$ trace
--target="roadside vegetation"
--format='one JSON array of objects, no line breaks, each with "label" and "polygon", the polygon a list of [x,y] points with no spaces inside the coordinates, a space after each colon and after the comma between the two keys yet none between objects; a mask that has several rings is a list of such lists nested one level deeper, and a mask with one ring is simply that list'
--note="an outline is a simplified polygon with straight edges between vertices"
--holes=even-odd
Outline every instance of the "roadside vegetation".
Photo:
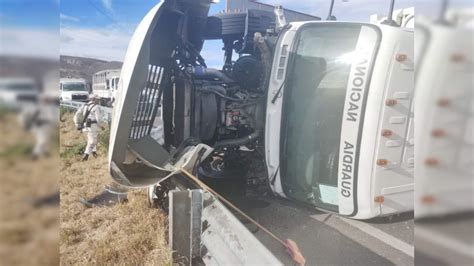
[{"label": "roadside vegetation", "polygon": [[5,158],[9,159],[21,156],[28,156],[32,150],[33,149],[33,145],[29,143],[17,143],[10,146],[6,147],[1,151],[0,152],[0,158]]},{"label": "roadside vegetation", "polygon": [[148,207],[145,190],[135,190],[129,193],[127,202],[108,207],[101,207],[87,208],[79,201],[81,197],[88,199],[102,192],[104,186],[112,183],[108,172],[107,153],[109,134],[108,128],[100,132],[98,144],[98,158],[91,157],[87,162],[80,161],[86,139],[83,133],[76,131],[72,121],[72,113],[64,111],[60,124],[61,184],[60,248],[61,264],[68,265],[72,264],[85,265],[93,264],[102,265],[171,265],[171,253],[167,244],[167,218],[161,210]]},{"label": "roadside vegetation", "polygon": [[5,118],[9,113],[8,109],[6,107],[2,106],[0,106],[0,121],[6,120],[5,119]]},{"label": "roadside vegetation", "polygon": [[63,117],[66,113],[70,113],[71,111],[67,108],[63,106],[60,106],[60,121],[63,121]]},{"label": "roadside vegetation", "polygon": [[22,129],[17,120],[17,113],[0,111],[0,158],[1,181],[0,190],[0,265],[56,265],[60,263],[58,250],[59,246],[59,207],[57,203],[59,170],[59,157],[56,152],[52,152],[50,157],[40,159],[36,161],[32,161],[29,156],[34,143],[34,140],[30,134]]}]

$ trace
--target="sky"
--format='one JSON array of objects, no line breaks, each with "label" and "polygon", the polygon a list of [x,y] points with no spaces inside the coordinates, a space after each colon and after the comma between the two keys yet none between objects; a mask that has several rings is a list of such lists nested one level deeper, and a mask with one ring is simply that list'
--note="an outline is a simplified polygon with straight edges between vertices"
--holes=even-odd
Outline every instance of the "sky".
[{"label": "sky", "polygon": [[0,0],[0,55],[9,55],[35,57],[44,57],[56,60],[59,56],[59,0]]},{"label": "sky", "polygon": [[[140,21],[151,8],[160,1],[156,0],[61,0],[60,9],[61,37],[61,54],[99,58],[101,59],[122,61],[131,35]],[[363,21],[368,21],[370,14],[387,12],[388,7],[388,1],[378,0],[354,0],[347,2],[336,0],[334,13],[340,20]],[[325,18],[329,5],[329,0],[261,0],[261,2],[272,4],[280,4],[287,8],[316,15]],[[220,63],[223,55],[214,51],[220,51],[221,42],[217,41],[206,43],[202,53],[204,58],[208,59],[208,64],[213,65]],[[221,0],[220,2],[211,6],[210,15],[226,9],[226,0]],[[411,6],[412,1],[398,0],[397,7],[407,7]],[[358,4],[354,2],[365,2],[366,4]]]},{"label": "sky", "polygon": [[[149,10],[159,2],[159,0],[17,0],[0,0],[0,20],[2,40],[0,44],[0,53],[22,51],[26,53],[38,51],[53,54],[55,50],[50,48],[60,46],[60,54],[95,58],[108,60],[123,61],[130,39],[136,27]],[[339,20],[367,22],[371,14],[386,14],[390,0],[335,0],[334,14]],[[327,15],[330,0],[260,0],[260,2],[283,5],[283,7],[318,16],[324,19]],[[395,9],[413,6],[419,10],[435,10],[437,0],[420,0],[416,1],[410,0],[396,0]],[[205,44],[202,55],[214,64],[222,60],[222,55],[214,53],[221,48],[220,42],[210,42]],[[210,15],[225,9],[226,0],[220,0],[220,3],[212,5]],[[469,0],[456,0],[460,2],[469,2]],[[58,38],[57,31],[61,31]],[[16,45],[19,41],[23,45]]]},{"label": "sky", "polygon": [[[158,0],[62,0],[60,7],[61,29],[61,54],[98,58],[108,60],[122,61],[131,36],[141,20],[147,13],[151,9],[160,1]],[[212,5],[211,14],[219,11],[225,9],[225,2]],[[206,56],[213,57],[217,60],[216,56],[209,52]]]}]

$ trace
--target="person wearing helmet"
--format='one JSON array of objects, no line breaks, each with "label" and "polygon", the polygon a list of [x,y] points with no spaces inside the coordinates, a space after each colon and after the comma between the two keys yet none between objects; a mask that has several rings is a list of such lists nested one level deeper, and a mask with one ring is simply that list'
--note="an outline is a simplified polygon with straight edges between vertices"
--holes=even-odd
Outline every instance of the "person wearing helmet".
[{"label": "person wearing helmet", "polygon": [[95,159],[97,156],[97,152],[96,147],[99,133],[100,129],[101,114],[99,106],[100,99],[99,96],[94,94],[90,98],[89,102],[78,109],[74,116],[74,122],[76,126],[77,130],[81,131],[86,133],[87,137],[87,145],[83,156],[82,161],[87,161],[91,154]]}]

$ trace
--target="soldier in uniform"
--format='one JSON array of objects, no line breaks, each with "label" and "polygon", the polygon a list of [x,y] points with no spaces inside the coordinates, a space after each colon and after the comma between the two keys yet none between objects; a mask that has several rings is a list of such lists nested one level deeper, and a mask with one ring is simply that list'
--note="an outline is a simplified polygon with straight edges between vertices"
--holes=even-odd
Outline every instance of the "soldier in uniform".
[{"label": "soldier in uniform", "polygon": [[77,130],[81,131],[86,133],[87,137],[87,144],[82,160],[83,161],[89,160],[88,159],[91,154],[95,159],[97,156],[97,152],[96,148],[98,139],[98,135],[101,128],[100,124],[101,122],[101,115],[99,106],[100,98],[96,95],[92,95],[89,102],[78,109],[74,116],[74,122],[76,126]]}]

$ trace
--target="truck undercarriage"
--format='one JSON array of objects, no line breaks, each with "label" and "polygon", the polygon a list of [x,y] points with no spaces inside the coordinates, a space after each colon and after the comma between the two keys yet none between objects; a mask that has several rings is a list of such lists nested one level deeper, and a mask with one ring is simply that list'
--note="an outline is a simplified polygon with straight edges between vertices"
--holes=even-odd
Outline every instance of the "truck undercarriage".
[{"label": "truck undercarriage", "polygon": [[[178,46],[173,59],[174,65],[169,71],[162,85],[163,95],[162,102],[165,148],[171,150],[178,146],[189,138],[193,138],[214,148],[214,153],[203,164],[200,173],[210,176],[218,175],[223,169],[238,165],[242,146],[246,147],[250,152],[261,148],[259,140],[263,134],[265,120],[266,88],[266,82],[271,62],[270,49],[264,41],[261,45],[255,45],[253,40],[255,32],[265,32],[266,28],[270,26],[270,15],[267,21],[251,13],[222,15],[210,18],[206,27],[207,31],[204,35],[209,39],[220,39],[224,42],[225,60],[222,70],[207,67],[204,59],[197,54],[195,60],[191,60],[186,56],[192,54],[193,49]],[[260,28],[247,28],[247,33],[242,31],[241,26],[248,19],[254,19]],[[240,55],[236,61],[232,61],[233,50]]]},{"label": "truck undercarriage", "polygon": [[[212,155],[197,163],[195,171],[201,176],[222,177],[234,173],[231,169],[241,169],[249,166],[247,162],[251,162],[253,168],[264,169],[263,144],[262,140],[265,123],[266,92],[272,60],[272,47],[276,41],[275,24],[275,15],[271,12],[252,10],[244,13],[222,14],[208,17],[209,5],[208,1],[180,1],[163,1],[156,15],[149,22],[155,26],[149,26],[140,47],[134,66],[127,66],[127,59],[122,71],[123,83],[122,87],[129,87],[117,97],[117,102],[122,102],[122,108],[116,108],[114,117],[119,117],[113,124],[117,135],[110,151],[112,176],[121,184],[129,186],[147,186],[155,183],[171,172],[161,167],[181,156],[186,146],[198,143],[203,143],[213,148]],[[207,67],[205,59],[199,54],[205,40],[221,40],[223,44],[224,61],[221,69]],[[163,137],[158,142],[150,136],[152,129],[158,126],[163,127]],[[117,140],[128,138],[126,147]],[[265,183],[262,179],[248,182],[256,184]],[[127,67],[134,73],[128,75],[132,78],[127,80]],[[135,107],[130,99],[137,98]],[[137,79],[146,76],[146,82]],[[263,165],[254,166],[257,162]],[[129,135],[125,134],[129,128]]]}]

